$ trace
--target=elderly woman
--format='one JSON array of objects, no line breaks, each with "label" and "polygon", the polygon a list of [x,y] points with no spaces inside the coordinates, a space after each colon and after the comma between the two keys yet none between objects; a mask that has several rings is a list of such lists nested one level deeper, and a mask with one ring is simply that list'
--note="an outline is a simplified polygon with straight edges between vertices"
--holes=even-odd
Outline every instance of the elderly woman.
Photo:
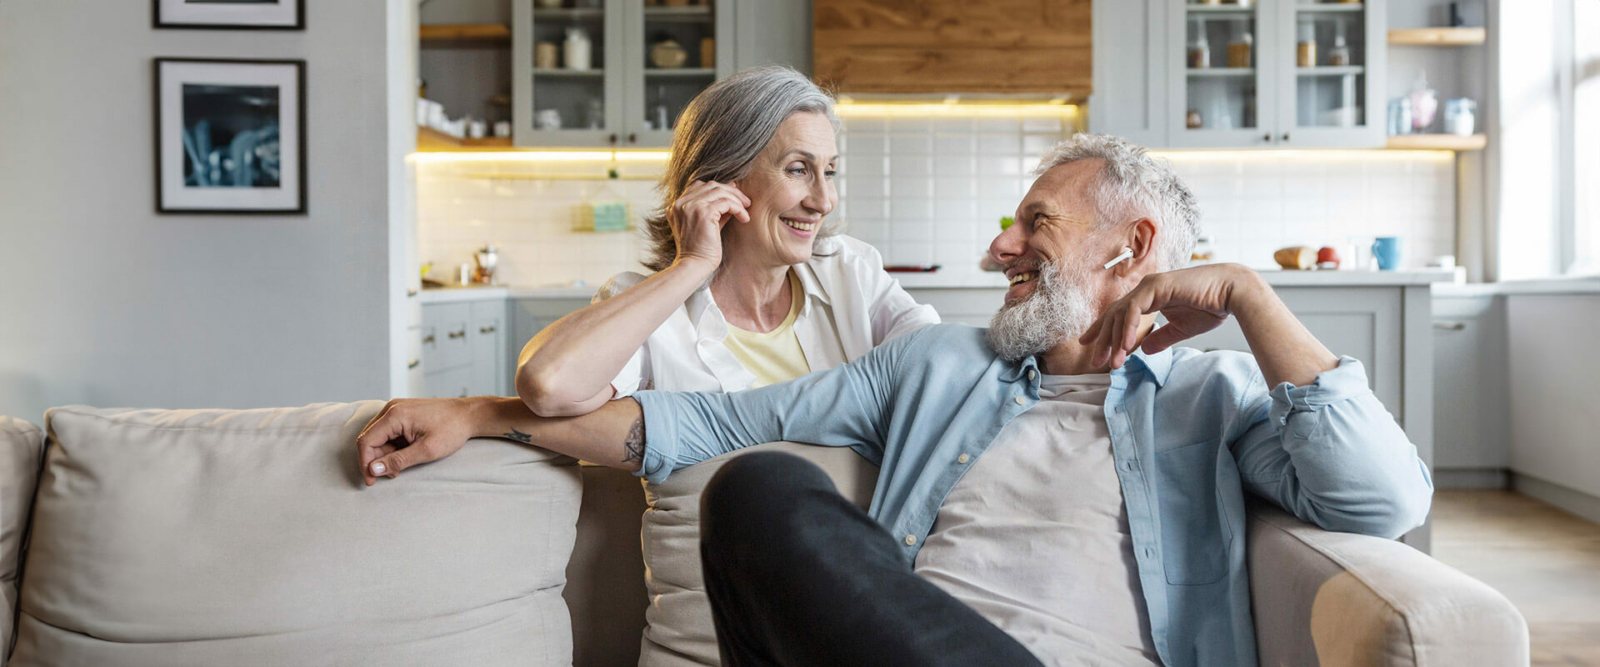
[{"label": "elderly woman", "polygon": [[[529,341],[521,355],[515,382],[520,399],[487,398],[394,400],[366,430],[400,434],[410,446],[362,445],[359,458],[366,483],[454,453],[473,436],[504,436],[528,442],[523,428],[506,433],[478,433],[480,424],[580,415],[644,388],[730,392],[776,383],[852,361],[884,341],[939,321],[931,306],[919,305],[883,270],[881,257],[871,246],[841,235],[827,216],[836,206],[837,121],[831,97],[793,69],[772,67],[744,71],[715,83],[689,103],[678,124],[667,169],[659,187],[666,203],[646,224],[653,246],[649,276],[623,272],[602,287],[591,305],[556,322]],[[686,605],[702,622],[648,636],[680,656],[717,659],[708,603],[699,593]],[[698,549],[690,557],[698,574]],[[682,606],[668,616],[684,617]]]}]

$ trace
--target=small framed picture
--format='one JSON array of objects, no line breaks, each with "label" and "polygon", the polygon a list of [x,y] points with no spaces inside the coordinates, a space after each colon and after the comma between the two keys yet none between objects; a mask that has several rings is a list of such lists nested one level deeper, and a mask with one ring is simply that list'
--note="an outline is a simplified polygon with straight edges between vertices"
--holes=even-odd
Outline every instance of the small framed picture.
[{"label": "small framed picture", "polygon": [[304,30],[305,26],[304,17],[304,0],[151,0],[153,4],[153,26],[159,28]]},{"label": "small framed picture", "polygon": [[157,211],[163,213],[306,214],[305,60],[262,60],[159,58],[155,60]]}]

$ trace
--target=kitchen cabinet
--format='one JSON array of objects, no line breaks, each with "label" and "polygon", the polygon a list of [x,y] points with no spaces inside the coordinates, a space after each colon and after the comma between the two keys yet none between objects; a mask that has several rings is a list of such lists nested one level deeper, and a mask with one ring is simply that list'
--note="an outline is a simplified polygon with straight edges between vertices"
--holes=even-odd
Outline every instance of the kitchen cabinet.
[{"label": "kitchen cabinet", "polygon": [[1506,469],[1510,466],[1509,349],[1505,297],[1493,295],[1434,298],[1433,331],[1436,373],[1434,379],[1435,396],[1436,486],[1440,488],[1504,488],[1507,484]]},{"label": "kitchen cabinet", "polygon": [[[1276,0],[1222,4],[1176,0],[1097,0],[1093,8],[1095,93],[1089,99],[1089,127],[1091,132],[1116,134],[1150,147],[1209,148],[1379,148],[1385,146],[1386,0],[1355,2]],[[1308,67],[1300,67],[1301,43],[1306,45]],[[1334,51],[1342,39],[1343,53]]]},{"label": "kitchen cabinet", "polygon": [[1164,147],[1168,145],[1167,60],[1168,49],[1166,25],[1170,0],[1095,0],[1092,7],[1094,91],[1088,99],[1088,126],[1091,133],[1116,135],[1146,147]]},{"label": "kitchen cabinet", "polygon": [[506,308],[503,300],[427,304],[423,306],[419,358],[422,374],[422,397],[457,397],[477,395],[505,395],[510,393],[510,360],[507,355],[504,330]]},{"label": "kitchen cabinet", "polygon": [[1307,2],[1303,0],[1263,0],[1250,4],[1215,4],[1168,0],[1164,60],[1168,76],[1165,122],[1170,146],[1178,147],[1382,147],[1385,143],[1386,10],[1384,0],[1357,2]]},{"label": "kitchen cabinet", "polygon": [[[688,101],[714,81],[733,72],[734,3],[728,0],[688,6],[645,5],[643,0],[584,0],[576,7],[537,7],[537,0],[514,0],[512,16],[512,108],[514,145],[529,147],[576,147],[663,148],[670,145],[672,126]],[[553,44],[565,60],[566,40],[577,31],[589,42],[590,61],[588,69],[536,66],[536,56],[539,43]],[[688,56],[680,67],[655,67],[650,50],[668,38],[677,42]],[[702,49],[704,39],[712,40],[710,49]]]},{"label": "kitchen cabinet", "polygon": [[813,77],[843,93],[936,94],[974,92],[1064,94],[1079,98],[1089,95],[1092,85],[1091,0],[1053,0],[1045,3],[1026,0],[939,0],[931,2],[906,2],[894,0],[813,0]]}]

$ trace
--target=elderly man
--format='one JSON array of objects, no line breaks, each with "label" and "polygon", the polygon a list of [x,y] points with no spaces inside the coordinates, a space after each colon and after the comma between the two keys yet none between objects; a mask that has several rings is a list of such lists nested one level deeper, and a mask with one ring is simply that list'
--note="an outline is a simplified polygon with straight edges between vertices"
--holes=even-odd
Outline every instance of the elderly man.
[{"label": "elderly man", "polygon": [[[1228,264],[1184,269],[1199,221],[1193,195],[1167,166],[1115,137],[1078,135],[1046,155],[1012,225],[989,248],[1012,284],[989,330],[940,324],[888,342],[853,363],[761,389],[729,394],[642,392],[585,417],[548,421],[513,419],[518,409],[483,415],[483,435],[516,434],[553,449],[664,481],[672,471],[741,447],[782,440],[851,447],[881,466],[869,513],[840,497],[822,471],[794,456],[759,454],[738,458],[719,471],[704,495],[702,556],[723,659],[731,665],[1248,665],[1256,662],[1243,543],[1247,491],[1326,529],[1394,537],[1424,522],[1432,485],[1411,443],[1372,393],[1359,361],[1334,356],[1301,325],[1253,271]],[[1169,348],[1222,323],[1237,318],[1252,354]],[[361,437],[371,447],[405,434],[404,416],[384,417]]]}]

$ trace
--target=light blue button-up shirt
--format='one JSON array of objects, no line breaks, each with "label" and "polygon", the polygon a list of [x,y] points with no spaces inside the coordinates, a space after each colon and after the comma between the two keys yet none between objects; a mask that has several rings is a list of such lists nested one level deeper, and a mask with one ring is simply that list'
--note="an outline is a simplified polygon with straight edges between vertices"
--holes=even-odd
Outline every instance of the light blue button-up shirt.
[{"label": "light blue button-up shirt", "polygon": [[[1165,666],[1255,665],[1256,655],[1245,561],[1245,491],[1268,499],[1322,528],[1393,538],[1422,523],[1431,503],[1432,484],[1414,446],[1370,390],[1362,364],[1348,356],[1309,385],[1267,387],[1252,355],[1179,348],[1152,355],[1137,353],[1113,377],[1104,408],[1153,639]],[[912,563],[948,492],[985,451],[1006,423],[1039,402],[1037,359],[1009,362],[996,358],[980,329],[946,323],[889,341],[848,364],[756,390],[728,394],[644,392],[635,395],[645,412],[646,450],[640,475],[660,484],[675,470],[745,446],[782,440],[851,447],[881,467],[869,514],[893,534]]]}]

